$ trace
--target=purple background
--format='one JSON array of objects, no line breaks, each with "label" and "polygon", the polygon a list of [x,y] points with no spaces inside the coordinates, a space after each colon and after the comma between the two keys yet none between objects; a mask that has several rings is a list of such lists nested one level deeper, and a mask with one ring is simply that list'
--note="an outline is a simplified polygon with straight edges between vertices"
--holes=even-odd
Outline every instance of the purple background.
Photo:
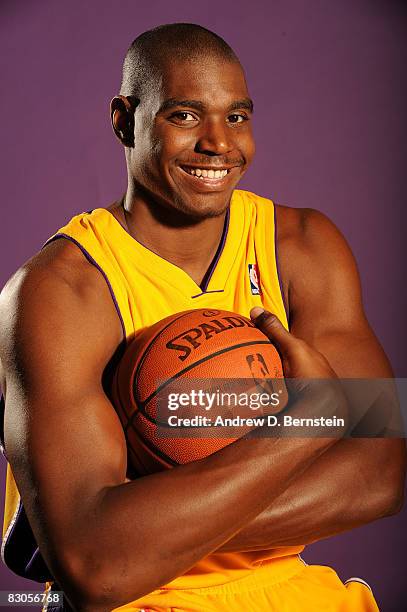
[{"label": "purple background", "polygon": [[[367,315],[392,362],[398,376],[406,376],[406,303],[403,224],[405,220],[406,100],[405,69],[407,62],[407,12],[405,3],[388,0],[278,0],[187,3],[183,0],[145,2],[125,0],[115,3],[104,1],[2,1],[0,8],[0,58],[3,94],[0,101],[2,113],[0,165],[4,177],[2,191],[0,286],[59,227],[75,213],[111,203],[123,193],[126,178],[123,152],[113,137],[109,123],[108,102],[118,92],[123,55],[134,36],[158,24],[179,21],[197,22],[218,32],[233,46],[246,68],[250,91],[255,101],[255,135],[257,139],[257,158],[241,186],[285,204],[319,208],[334,220],[350,242],[360,267]],[[309,547],[304,555],[307,561],[334,565],[341,577],[362,576],[372,584],[383,610],[399,612],[407,605],[403,561],[407,540],[404,513]],[[1,566],[0,589],[36,587],[34,583],[19,580]]]}]

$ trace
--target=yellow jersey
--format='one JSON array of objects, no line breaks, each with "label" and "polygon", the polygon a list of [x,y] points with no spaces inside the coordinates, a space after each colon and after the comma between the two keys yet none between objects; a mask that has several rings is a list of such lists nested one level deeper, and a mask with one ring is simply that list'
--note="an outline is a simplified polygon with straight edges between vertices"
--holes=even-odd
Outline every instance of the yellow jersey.
[{"label": "yellow jersey", "polygon": [[[185,271],[156,254],[134,239],[108,210],[100,208],[76,216],[49,240],[66,239],[77,245],[89,262],[98,268],[107,283],[121,323],[125,341],[129,342],[138,331],[172,314],[196,308],[218,309],[233,311],[247,317],[254,306],[262,306],[277,315],[288,329],[288,321],[279,278],[276,250],[275,207],[272,201],[249,192],[234,190],[226,217],[223,235],[218,250],[201,286],[197,284]],[[8,466],[3,537],[3,558],[12,570],[21,575],[42,581],[51,579],[32,536],[28,536],[29,526],[11,470]],[[209,587],[244,577],[253,569],[271,560],[299,553],[304,547],[297,546],[245,553],[213,553],[197,563],[194,567],[171,583],[171,587],[186,588]]]}]

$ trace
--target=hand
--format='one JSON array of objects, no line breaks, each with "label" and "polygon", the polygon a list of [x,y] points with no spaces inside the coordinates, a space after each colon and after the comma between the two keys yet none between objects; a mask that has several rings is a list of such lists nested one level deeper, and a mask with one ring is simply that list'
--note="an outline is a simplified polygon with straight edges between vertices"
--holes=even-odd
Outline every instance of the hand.
[{"label": "hand", "polygon": [[333,371],[325,357],[318,351],[314,349],[305,341],[296,337],[285,329],[279,319],[273,314],[259,307],[255,307],[251,311],[250,315],[253,321],[256,325],[270,340],[276,348],[279,353],[282,362],[285,378],[336,378],[335,372]]},{"label": "hand", "polygon": [[[303,340],[296,337],[285,329],[277,317],[264,309],[257,307],[252,309],[250,315],[256,325],[270,340],[276,348],[281,358],[290,401],[286,410],[291,415],[300,418],[337,417],[346,419],[348,415],[348,407],[345,395],[335,373],[324,356]],[[345,433],[344,427],[339,429],[334,426],[330,429],[324,426],[320,433],[328,436],[332,434],[336,437]],[[316,429],[312,429],[312,435],[320,435]],[[300,435],[307,434],[303,428]],[[292,430],[291,435],[295,435]]]}]

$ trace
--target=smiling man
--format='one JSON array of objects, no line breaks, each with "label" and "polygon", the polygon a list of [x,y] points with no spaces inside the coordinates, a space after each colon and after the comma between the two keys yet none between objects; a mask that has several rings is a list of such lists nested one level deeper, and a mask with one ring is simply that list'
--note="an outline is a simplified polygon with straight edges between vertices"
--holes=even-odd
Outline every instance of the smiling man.
[{"label": "smiling man", "polygon": [[[240,440],[205,459],[139,479],[127,464],[126,441],[118,418],[103,385],[119,353],[136,332],[171,314],[193,308],[228,309],[252,318],[278,347],[287,377],[391,377],[390,365],[364,317],[355,262],[342,236],[324,216],[314,211],[277,206],[265,198],[235,189],[254,156],[251,120],[253,108],[242,68],[232,49],[215,34],[192,24],[173,24],[144,33],[133,42],[125,59],[121,92],[111,103],[112,127],[125,149],[128,177],[127,191],[119,203],[74,217],[7,283],[0,300],[0,382],[4,392],[4,442],[9,462],[3,550],[6,563],[19,574],[49,582],[66,593],[65,609],[92,611],[122,610],[255,611],[377,611],[371,589],[360,580],[344,585],[330,568],[306,566],[299,555],[306,544],[398,511],[402,497],[405,447],[399,439],[340,439],[336,436],[321,438]],[[287,409],[293,413],[308,403],[337,415],[346,414],[347,403],[333,382],[327,398],[311,398],[306,391]]]}]

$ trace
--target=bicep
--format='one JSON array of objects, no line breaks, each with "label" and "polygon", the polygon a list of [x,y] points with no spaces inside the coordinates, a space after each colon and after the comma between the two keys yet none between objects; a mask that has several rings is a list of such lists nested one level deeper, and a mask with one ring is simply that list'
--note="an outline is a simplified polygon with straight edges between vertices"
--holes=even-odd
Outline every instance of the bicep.
[{"label": "bicep", "polygon": [[[388,433],[397,438],[403,437],[403,427],[390,363],[368,322],[364,312],[359,274],[352,252],[338,229],[323,215],[315,211],[302,211],[302,222],[297,224],[297,231],[290,234],[290,240],[284,241],[288,248],[280,252],[290,312],[290,331],[310,344],[325,356],[338,376],[343,379],[359,379],[344,382],[351,410],[352,423],[357,425],[354,435],[363,437],[374,435],[374,439],[359,441],[356,447],[355,440],[346,441],[356,453],[365,458],[377,456],[386,463],[388,481],[395,483],[395,490],[400,491],[403,485],[405,458],[404,441],[400,439],[385,439]],[[336,448],[339,454],[344,443]],[[372,469],[368,461],[366,469]]]},{"label": "bicep", "polygon": [[[389,427],[394,433],[400,431],[401,424],[395,387],[391,380],[392,370],[389,361],[368,322],[363,307],[359,275],[353,255],[343,236],[327,218],[315,211],[307,211],[303,232],[297,248],[297,265],[291,268],[290,296],[291,330],[295,335],[305,340],[325,356],[338,376],[343,379],[350,405],[353,423],[359,423],[361,434],[377,434]],[[358,379],[347,383],[345,379]]]},{"label": "bicep", "polygon": [[4,427],[6,452],[31,524],[42,551],[51,563],[78,533],[78,525],[83,529],[98,495],[104,488],[125,482],[126,464],[126,446],[119,420],[102,387],[102,372],[119,340],[115,323],[101,285],[77,291],[63,281],[41,277],[23,282],[17,293],[6,305],[2,299],[2,308],[14,313],[9,325],[3,325],[1,331],[1,353],[6,383],[6,403]]},{"label": "bicep", "polygon": [[291,269],[290,295],[291,331],[308,342],[325,355],[339,377],[387,377],[393,375],[387,358],[368,322],[363,307],[360,280],[355,260],[349,247],[339,230],[323,215],[315,211],[309,211],[307,217],[297,260],[299,264]]},{"label": "bicep", "polygon": [[[32,396],[12,385],[7,390],[5,417],[5,448],[21,495],[33,528],[43,541],[55,539],[68,535],[81,514],[85,514],[92,502],[103,489],[125,481],[126,459],[124,436],[114,410],[102,391],[80,389],[69,394],[62,394],[51,391]],[[37,523],[38,516],[42,521]]]}]

